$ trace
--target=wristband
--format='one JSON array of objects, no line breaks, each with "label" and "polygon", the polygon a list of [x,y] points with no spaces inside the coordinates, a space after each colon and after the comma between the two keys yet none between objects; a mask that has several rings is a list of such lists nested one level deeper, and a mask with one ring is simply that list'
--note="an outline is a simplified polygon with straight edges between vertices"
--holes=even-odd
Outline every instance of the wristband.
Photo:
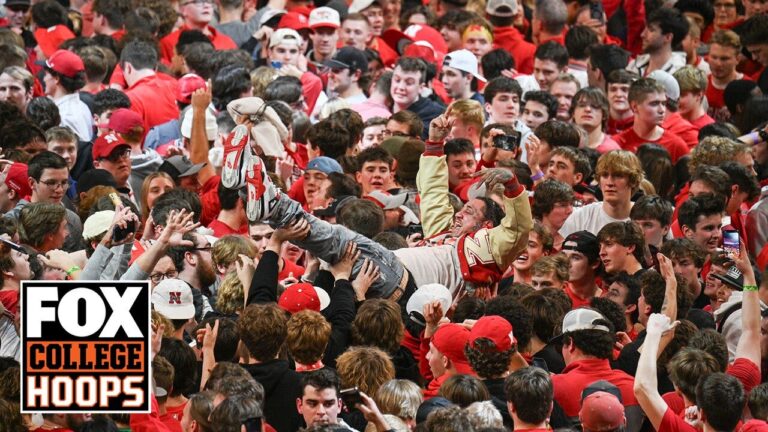
[{"label": "wristband", "polygon": [[743,291],[758,291],[758,286],[754,285],[744,285],[743,287]]},{"label": "wristband", "polygon": [[531,180],[535,182],[543,178],[546,175],[541,171],[540,171],[535,174],[531,176]]},{"label": "wristband", "polygon": [[73,273],[81,270],[79,266],[75,265],[69,269],[65,271],[66,275],[69,276]]}]

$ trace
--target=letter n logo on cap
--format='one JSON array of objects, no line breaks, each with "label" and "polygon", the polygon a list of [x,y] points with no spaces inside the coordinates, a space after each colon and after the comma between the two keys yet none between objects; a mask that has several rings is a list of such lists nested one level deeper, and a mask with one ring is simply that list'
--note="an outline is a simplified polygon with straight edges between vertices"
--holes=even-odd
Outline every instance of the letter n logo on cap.
[{"label": "letter n logo on cap", "polygon": [[173,291],[169,292],[169,304],[181,304],[181,292],[176,291]]}]

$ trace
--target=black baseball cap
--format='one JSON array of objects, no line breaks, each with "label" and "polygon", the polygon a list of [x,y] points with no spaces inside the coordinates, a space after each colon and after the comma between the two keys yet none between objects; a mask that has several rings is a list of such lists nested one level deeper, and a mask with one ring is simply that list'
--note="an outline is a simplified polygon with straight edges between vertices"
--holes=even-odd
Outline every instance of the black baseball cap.
[{"label": "black baseball cap", "polygon": [[366,73],[368,69],[368,60],[364,51],[356,49],[357,48],[347,46],[340,49],[332,59],[325,62],[325,66],[332,68],[337,68],[350,69],[350,71],[355,71],[359,70],[363,73]]},{"label": "black baseball cap", "polygon": [[597,237],[593,234],[587,231],[578,231],[567,236],[564,240],[562,250],[572,250],[581,253],[587,257],[590,262],[597,261],[599,257],[600,247]]},{"label": "black baseball cap", "polygon": [[161,165],[158,170],[167,173],[175,180],[177,180],[182,177],[185,177],[197,174],[206,164],[206,163],[193,164],[187,156],[175,155],[165,160]]},{"label": "black baseball cap", "polygon": [[727,270],[726,274],[711,274],[714,278],[718,279],[728,286],[728,288],[737,290],[741,291],[743,288],[743,283],[744,277],[740,270],[734,265]]},{"label": "black baseball cap", "polygon": [[103,169],[92,169],[84,172],[79,178],[76,187],[78,194],[87,192],[94,187],[99,186],[110,186],[116,189],[118,187],[113,175],[110,172]]}]

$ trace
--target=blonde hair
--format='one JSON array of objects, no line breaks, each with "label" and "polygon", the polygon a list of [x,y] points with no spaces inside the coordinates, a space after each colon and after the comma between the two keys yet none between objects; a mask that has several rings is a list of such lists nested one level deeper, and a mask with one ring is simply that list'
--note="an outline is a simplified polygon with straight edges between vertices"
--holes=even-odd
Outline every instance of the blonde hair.
[{"label": "blonde hair", "polygon": [[626,176],[629,184],[632,190],[636,190],[639,186],[644,176],[643,168],[639,160],[635,154],[625,150],[615,150],[602,154],[598,160],[595,173],[598,178],[609,174],[622,176]]},{"label": "blonde hair", "polygon": [[485,120],[483,109],[480,103],[475,100],[465,99],[461,99],[453,102],[449,105],[446,111],[446,116],[454,116],[462,122],[466,124],[477,126],[479,132],[483,127]]},{"label": "blonde hair", "polygon": [[376,393],[374,398],[378,406],[382,413],[392,414],[403,419],[415,419],[418,408],[423,400],[421,389],[413,381],[402,379],[393,379],[383,384]]},{"label": "blonde hair", "polygon": [[535,262],[532,268],[532,275],[546,275],[552,273],[562,282],[568,281],[569,277],[569,260],[567,256],[561,252],[555,255],[541,257],[540,259]]},{"label": "blonde hair", "polygon": [[[389,414],[384,414],[383,416],[389,428],[388,430],[392,430],[398,432],[409,432],[410,430],[409,426],[401,419],[393,415]],[[372,423],[369,422],[365,428],[364,432],[376,432],[377,430],[376,426]]]},{"label": "blonde hair", "polygon": [[715,44],[735,49],[737,53],[741,51],[742,47],[740,38],[738,34],[731,30],[716,30],[712,35],[709,41],[709,45]]},{"label": "blonde hair", "polygon": [[705,73],[699,69],[689,65],[687,65],[673,73],[673,75],[679,85],[681,93],[686,92],[702,92],[706,91],[707,85],[707,77]]},{"label": "blonde hair", "polygon": [[142,214],[142,221],[144,222],[148,219],[149,215],[151,209],[149,208],[148,201],[149,190],[151,182],[156,178],[161,177],[168,179],[171,183],[175,185],[174,181],[170,175],[166,173],[161,171],[157,171],[148,175],[142,183],[140,202]]},{"label": "blonde hair", "polygon": [[712,166],[717,166],[724,162],[733,160],[736,155],[748,152],[750,151],[749,147],[744,143],[726,137],[714,136],[708,136],[692,149],[690,154],[691,158],[689,164],[689,171],[692,175],[699,166],[707,165]]},{"label": "blonde hair", "polygon": [[0,74],[6,74],[15,80],[23,82],[26,92],[31,91],[34,85],[34,77],[27,69],[17,66],[8,66],[0,72]]},{"label": "blonde hair", "polygon": [[212,263],[216,266],[228,267],[239,260],[239,255],[245,255],[253,259],[256,255],[256,250],[251,242],[243,236],[239,235],[226,235],[214,243],[211,250]]},{"label": "blonde hair", "polygon": [[260,66],[250,73],[252,87],[254,96],[262,98],[266,88],[278,75],[277,70],[273,68],[265,66]]},{"label": "blonde hair", "polygon": [[328,118],[332,114],[343,109],[351,109],[351,105],[344,99],[339,97],[334,97],[327,101],[322,107],[318,115],[318,119],[322,121]]},{"label": "blonde hair", "polygon": [[216,303],[216,308],[220,313],[228,315],[234,315],[242,311],[244,304],[244,293],[243,286],[236,273],[237,272],[231,272],[226,275],[219,288]]}]

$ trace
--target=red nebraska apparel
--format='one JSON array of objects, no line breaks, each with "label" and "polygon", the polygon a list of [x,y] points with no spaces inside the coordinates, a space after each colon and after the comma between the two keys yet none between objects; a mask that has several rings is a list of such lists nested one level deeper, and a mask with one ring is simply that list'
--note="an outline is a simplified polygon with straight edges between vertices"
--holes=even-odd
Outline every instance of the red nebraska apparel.
[{"label": "red nebraska apparel", "polygon": [[613,136],[613,139],[620,145],[622,149],[635,153],[638,147],[643,144],[650,143],[658,144],[664,147],[669,151],[673,164],[677,162],[679,158],[689,153],[689,149],[687,145],[682,139],[666,130],[658,140],[653,141],[639,137],[632,127],[619,134]]}]

